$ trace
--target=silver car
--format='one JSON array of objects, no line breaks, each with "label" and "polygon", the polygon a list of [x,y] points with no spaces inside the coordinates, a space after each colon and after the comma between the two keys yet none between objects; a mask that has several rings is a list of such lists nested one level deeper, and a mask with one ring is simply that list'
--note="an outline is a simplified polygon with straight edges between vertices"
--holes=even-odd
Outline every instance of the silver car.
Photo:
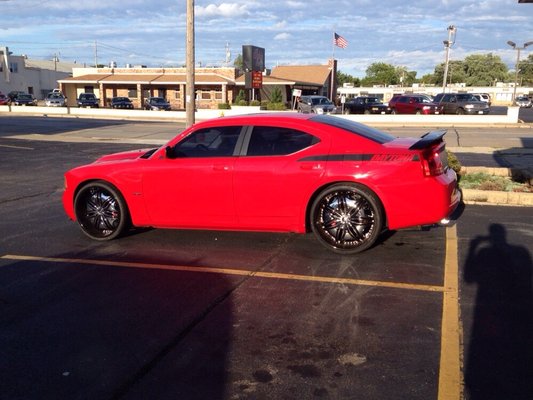
[{"label": "silver car", "polygon": [[335,106],[327,97],[318,95],[310,95],[306,96],[302,96],[299,101],[298,106],[298,112],[309,113],[323,114],[330,113],[336,113],[337,110]]},{"label": "silver car", "polygon": [[516,105],[520,107],[529,108],[531,108],[532,107],[532,103],[531,99],[527,96],[518,96],[516,99]]},{"label": "silver car", "polygon": [[62,93],[54,92],[50,92],[47,96],[45,100],[45,105],[51,107],[64,107],[66,104],[66,99]]}]

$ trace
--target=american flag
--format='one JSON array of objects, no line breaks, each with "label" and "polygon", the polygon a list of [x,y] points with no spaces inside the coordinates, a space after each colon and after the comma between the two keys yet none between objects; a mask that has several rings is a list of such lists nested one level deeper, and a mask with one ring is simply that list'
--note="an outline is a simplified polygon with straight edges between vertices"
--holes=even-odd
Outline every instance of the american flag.
[{"label": "american flag", "polygon": [[348,45],[348,43],[346,39],[336,33],[334,33],[334,39],[333,44],[337,46],[342,48],[346,48]]}]

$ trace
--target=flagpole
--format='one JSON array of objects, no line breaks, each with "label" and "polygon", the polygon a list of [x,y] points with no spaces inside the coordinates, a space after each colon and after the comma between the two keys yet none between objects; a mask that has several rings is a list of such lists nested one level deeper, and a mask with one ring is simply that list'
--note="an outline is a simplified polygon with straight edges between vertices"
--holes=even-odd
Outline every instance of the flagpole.
[{"label": "flagpole", "polygon": [[334,101],[333,87],[334,85],[334,72],[335,72],[334,68],[335,56],[334,57],[335,51],[335,31],[334,33],[332,43],[332,56],[330,66],[331,64],[331,69],[330,88],[330,99],[333,103]]}]

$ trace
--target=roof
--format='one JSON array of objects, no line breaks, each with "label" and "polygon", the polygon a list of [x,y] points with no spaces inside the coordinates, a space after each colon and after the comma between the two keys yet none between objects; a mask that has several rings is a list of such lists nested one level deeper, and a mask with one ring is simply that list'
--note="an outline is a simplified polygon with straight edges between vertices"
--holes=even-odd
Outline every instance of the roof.
[{"label": "roof", "polygon": [[272,70],[271,77],[281,79],[292,80],[300,84],[309,84],[323,87],[328,80],[331,72],[329,65],[307,65],[305,66],[280,66],[276,67]]},{"label": "roof", "polygon": [[[297,83],[293,80],[289,80],[275,77],[273,77],[270,75],[263,75],[262,82],[263,85],[294,85]],[[241,86],[245,85],[245,77],[246,76],[242,75],[236,79],[235,82],[237,86]]]},{"label": "roof", "polygon": [[[96,83],[119,84],[186,84],[186,74],[178,74],[174,73],[156,74],[137,73],[135,74],[90,74],[67,78],[59,81],[61,83]],[[195,74],[195,83],[206,84],[218,84],[216,85],[234,83],[232,80],[214,73],[210,74]]]}]

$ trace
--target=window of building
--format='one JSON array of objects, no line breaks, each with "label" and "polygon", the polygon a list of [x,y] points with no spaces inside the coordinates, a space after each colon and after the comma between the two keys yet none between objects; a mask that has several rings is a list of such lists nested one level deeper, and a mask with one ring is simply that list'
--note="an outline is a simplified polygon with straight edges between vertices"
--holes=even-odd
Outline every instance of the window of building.
[{"label": "window of building", "polygon": [[137,98],[137,88],[128,88],[128,97],[131,98]]},{"label": "window of building", "polygon": [[10,62],[9,65],[10,72],[14,73],[18,73],[18,63],[14,62]]},{"label": "window of building", "polygon": [[252,156],[285,155],[296,152],[319,142],[318,138],[304,132],[287,128],[273,127],[267,127],[257,126],[253,128],[252,135],[248,146],[247,155]]}]

